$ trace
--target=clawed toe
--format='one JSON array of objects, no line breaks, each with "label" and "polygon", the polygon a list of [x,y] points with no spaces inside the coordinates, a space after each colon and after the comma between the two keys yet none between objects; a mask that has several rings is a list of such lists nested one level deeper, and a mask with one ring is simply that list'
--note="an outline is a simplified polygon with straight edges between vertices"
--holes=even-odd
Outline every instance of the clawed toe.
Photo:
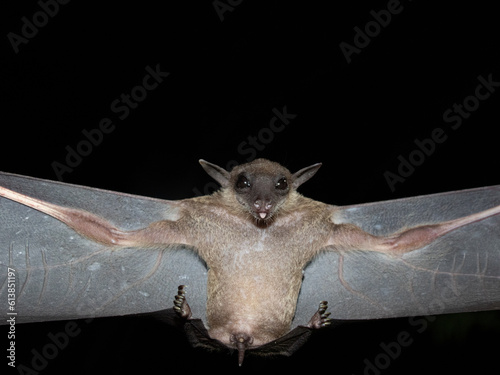
[{"label": "clawed toe", "polygon": [[178,291],[177,295],[175,295],[173,303],[174,303],[174,307],[173,307],[177,314],[182,318],[186,319],[190,319],[192,314],[189,306],[187,302],[186,303],[185,290],[185,285],[181,285],[178,287]]},{"label": "clawed toe", "polygon": [[308,325],[309,328],[318,329],[331,325],[332,321],[333,320],[328,317],[332,314],[331,313],[326,311],[328,307],[328,302],[326,301],[321,301],[318,309],[309,322]]}]

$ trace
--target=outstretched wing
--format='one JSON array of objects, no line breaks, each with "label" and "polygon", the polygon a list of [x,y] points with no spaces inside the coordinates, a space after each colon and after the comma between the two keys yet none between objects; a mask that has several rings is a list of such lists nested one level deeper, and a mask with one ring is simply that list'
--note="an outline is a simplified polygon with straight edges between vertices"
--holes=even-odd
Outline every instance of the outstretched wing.
[{"label": "outstretched wing", "polygon": [[[0,197],[0,300],[8,301],[9,286],[15,285],[15,308],[17,322],[30,322],[134,314],[161,310],[172,307],[172,301],[179,284],[188,285],[191,305],[201,319],[205,320],[206,286],[206,267],[203,261],[192,251],[181,246],[172,247],[166,250],[157,250],[132,248],[115,251],[108,247],[86,239],[58,220],[16,202]],[[68,207],[83,209],[103,217],[122,229],[129,230],[142,228],[156,221],[176,218],[176,202],[147,198],[4,173],[0,173],[0,186],[49,202]],[[7,276],[15,274],[15,283]]]},{"label": "outstretched wing", "polygon": [[[328,300],[333,319],[371,319],[500,309],[500,215],[470,224],[445,235],[429,245],[396,258],[375,252],[360,251],[342,252],[326,252],[314,259],[306,269],[295,318],[294,325],[304,324],[314,312],[319,300]],[[436,223],[462,217],[500,205],[500,186],[489,187],[375,203],[343,207],[335,216],[335,222],[356,224],[364,230],[375,235],[388,235],[401,229],[426,224]]]}]

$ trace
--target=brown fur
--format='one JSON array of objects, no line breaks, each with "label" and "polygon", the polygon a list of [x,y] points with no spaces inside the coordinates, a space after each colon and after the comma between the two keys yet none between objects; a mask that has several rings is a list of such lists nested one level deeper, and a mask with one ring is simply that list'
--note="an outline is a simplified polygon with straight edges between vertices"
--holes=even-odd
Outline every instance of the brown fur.
[{"label": "brown fur", "polygon": [[331,230],[332,206],[327,205],[304,197],[291,188],[285,199],[277,204],[271,218],[263,224],[257,221],[240,202],[233,186],[239,173],[244,172],[252,174],[273,176],[283,174],[292,184],[293,176],[279,164],[260,159],[252,163],[237,167],[231,172],[227,186],[211,195],[181,201],[182,217],[177,221],[177,225],[189,232],[192,243],[209,268],[208,276],[207,317],[210,336],[230,346],[234,346],[231,341],[231,335],[244,334],[253,338],[253,346],[258,346],[278,338],[289,331],[302,280],[302,269],[318,251],[325,246]]},{"label": "brown fur", "polygon": [[19,202],[57,218],[87,238],[119,249],[123,247],[163,247],[169,244],[180,243],[192,246],[206,262],[209,268],[208,275],[207,317],[210,336],[239,350],[241,359],[245,348],[264,344],[278,338],[288,332],[293,317],[302,280],[302,269],[321,250],[331,248],[352,250],[359,249],[382,252],[394,256],[423,247],[443,235],[462,226],[500,213],[500,206],[465,217],[441,223],[410,228],[386,237],[374,236],[351,224],[335,224],[332,219],[337,208],[302,196],[296,190],[298,186],[312,177],[319,167],[319,163],[292,174],[279,164],[262,159],[253,162],[239,166],[230,173],[213,164],[202,162],[204,169],[221,184],[222,189],[209,196],[183,200],[173,204],[178,211],[175,219],[156,222],[143,229],[135,231],[122,231],[104,219],[85,211],[58,206],[0,187],[0,195]]},{"label": "brown fur", "polygon": [[[257,346],[278,338],[288,332],[295,310],[296,303],[302,280],[302,270],[306,264],[324,245],[328,237],[330,228],[324,224],[331,215],[331,207],[311,200],[293,192],[271,224],[264,228],[255,224],[248,214],[237,209],[230,203],[233,199],[226,190],[209,196],[183,201],[184,216],[178,221],[180,225],[190,228],[193,244],[209,268],[208,277],[207,316],[210,336],[230,345],[230,335],[238,333],[244,333],[254,338],[253,344]],[[303,238],[311,238],[310,242],[305,244]]]}]

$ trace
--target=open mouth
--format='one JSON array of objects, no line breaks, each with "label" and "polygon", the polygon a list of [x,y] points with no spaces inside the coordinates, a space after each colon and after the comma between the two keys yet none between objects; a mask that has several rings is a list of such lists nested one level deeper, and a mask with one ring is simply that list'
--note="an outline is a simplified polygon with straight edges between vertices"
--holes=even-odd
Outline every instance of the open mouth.
[{"label": "open mouth", "polygon": [[261,210],[258,210],[254,211],[254,216],[257,220],[265,222],[269,220],[272,216],[272,213],[268,211]]}]

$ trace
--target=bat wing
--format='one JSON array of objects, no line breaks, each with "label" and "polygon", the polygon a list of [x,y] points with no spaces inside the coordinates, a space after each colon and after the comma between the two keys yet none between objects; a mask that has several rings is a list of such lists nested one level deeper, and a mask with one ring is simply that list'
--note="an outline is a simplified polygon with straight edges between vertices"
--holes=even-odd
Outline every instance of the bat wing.
[{"label": "bat wing", "polygon": [[[498,215],[460,228],[438,239],[429,245],[406,254],[401,258],[394,258],[381,253],[364,251],[338,252],[325,252],[313,260],[305,270],[304,280],[293,325],[305,324],[314,312],[320,300],[328,300],[333,319],[371,319],[500,309],[500,216]],[[375,235],[387,235],[404,228],[450,220],[500,205],[500,186],[489,187],[375,203],[343,207],[334,215],[335,222],[356,224],[364,230]]]},{"label": "bat wing", "polygon": [[[206,287],[206,265],[193,251],[178,245],[165,250],[158,250],[130,248],[113,251],[108,247],[86,239],[61,222],[36,210],[5,198],[0,198],[0,300],[8,301],[9,289],[15,288],[15,304],[12,311],[17,312],[17,322],[29,322],[110,316],[143,313],[170,308],[178,286],[182,284],[189,287],[190,305],[200,318],[205,321]],[[109,220],[118,227],[129,230],[142,228],[155,221],[176,218],[176,202],[153,199],[4,173],[0,173],[0,185],[23,194],[59,205],[87,210]],[[15,281],[8,276],[15,275]]]}]

